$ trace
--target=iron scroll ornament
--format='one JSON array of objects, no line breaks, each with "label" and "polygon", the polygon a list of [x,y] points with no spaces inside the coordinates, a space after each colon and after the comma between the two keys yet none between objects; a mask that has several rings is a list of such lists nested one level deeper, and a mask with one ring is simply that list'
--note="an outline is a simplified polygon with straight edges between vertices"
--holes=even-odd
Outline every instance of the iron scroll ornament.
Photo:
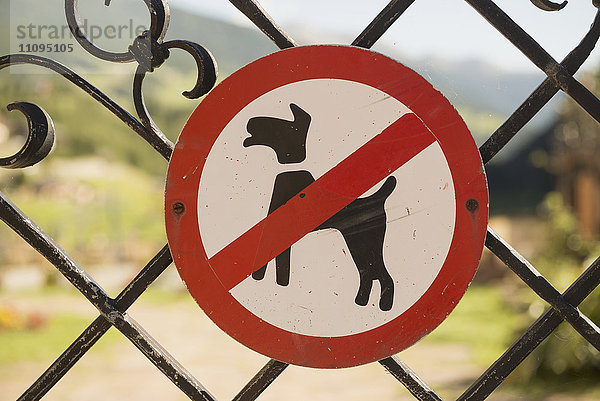
[{"label": "iron scroll ornament", "polygon": [[[535,6],[545,11],[558,11],[563,9],[568,3],[566,0],[561,3],[557,3],[549,0],[530,0]],[[596,7],[600,7],[600,0],[592,0],[592,4]]]},{"label": "iron scroll ornament", "polygon": [[[214,400],[212,396],[138,325],[124,313],[146,289],[173,262],[168,247],[162,248],[120,295],[113,300],[46,234],[0,192],[0,218],[59,269],[102,314],[82,334],[19,399],[36,400],[42,398],[95,343],[111,326],[115,326],[126,336],[166,375],[191,399]],[[194,88],[187,93],[194,99],[208,92],[216,80],[216,65],[210,53],[200,45],[182,41],[162,42],[169,25],[168,0],[143,0],[151,15],[151,26],[148,32],[142,35],[123,53],[111,53],[98,48],[86,38],[75,35],[82,46],[95,57],[114,62],[138,62],[133,94],[137,118],[67,67],[46,58],[21,54],[0,57],[0,69],[19,64],[32,64],[53,70],[86,92],[144,139],[166,159],[170,158],[174,146],[153,122],[144,104],[142,88],[145,75],[157,68],[168,58],[170,48],[179,48],[189,52],[196,60],[198,67],[198,79]],[[544,300],[552,306],[511,347],[458,398],[462,401],[486,399],[526,357],[563,321],[567,321],[596,348],[600,350],[600,332],[576,307],[600,284],[600,259],[596,260],[564,294],[559,294],[533,267],[489,227],[485,245]],[[579,45],[560,62],[556,61],[498,7],[490,0],[465,0],[547,75],[546,79],[488,139],[479,149],[484,163],[489,162],[560,89],[569,95],[595,119],[600,122],[600,102],[572,76],[589,56],[600,36],[600,12]],[[52,119],[39,106],[26,102],[13,102],[8,108],[24,113],[29,125],[28,137],[22,149],[14,155],[0,159],[0,168],[21,168],[39,163],[51,150],[54,140]],[[392,0],[354,40],[352,45],[370,48],[416,0]],[[240,10],[281,49],[297,45],[270,17],[256,0],[229,0]],[[439,396],[396,356],[379,362],[419,400],[441,400]],[[254,400],[287,368],[287,364],[272,360],[236,395],[235,400]],[[65,0],[66,17],[72,32],[78,32],[77,0]],[[557,3],[547,0],[529,0],[538,8],[548,11],[558,11],[566,6],[567,2]],[[593,6],[600,7],[600,1],[592,0]],[[107,7],[112,0],[104,0]]]},{"label": "iron scroll ornament", "polygon": [[0,158],[0,167],[15,169],[31,166],[36,164],[45,158],[50,152],[54,144],[54,125],[52,120],[48,114],[40,107],[35,104],[27,102],[13,102],[7,106],[8,111],[18,110],[26,116],[28,123],[28,133],[26,142],[21,149],[16,154],[11,157]]}]

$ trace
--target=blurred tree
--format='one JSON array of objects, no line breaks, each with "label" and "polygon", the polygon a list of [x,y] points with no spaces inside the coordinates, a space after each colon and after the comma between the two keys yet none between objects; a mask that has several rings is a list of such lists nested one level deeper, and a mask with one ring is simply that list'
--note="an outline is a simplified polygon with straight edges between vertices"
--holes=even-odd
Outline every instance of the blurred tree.
[{"label": "blurred tree", "polygon": [[[563,105],[560,118],[555,130],[554,147],[551,164],[551,170],[557,177],[557,188],[566,203],[573,211],[577,219],[579,235],[588,240],[595,239],[600,232],[600,160],[598,156],[600,149],[600,127],[597,122],[578,105],[569,98]],[[590,78],[585,79],[587,87],[594,92],[598,92],[597,78]]]}]

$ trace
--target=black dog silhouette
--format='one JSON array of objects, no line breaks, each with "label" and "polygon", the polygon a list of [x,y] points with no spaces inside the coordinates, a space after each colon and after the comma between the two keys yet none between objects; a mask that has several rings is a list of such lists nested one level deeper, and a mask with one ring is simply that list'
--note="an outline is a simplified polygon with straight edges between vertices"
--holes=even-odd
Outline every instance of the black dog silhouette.
[{"label": "black dog silhouette", "polygon": [[[362,306],[367,305],[374,281],[378,279],[381,289],[379,308],[385,311],[392,309],[394,292],[394,283],[384,264],[383,255],[383,247],[386,229],[386,214],[383,204],[396,187],[396,179],[390,175],[376,193],[364,198],[357,198],[312,231],[334,228],[342,234],[359,273],[360,283],[355,303]],[[290,121],[271,117],[252,117],[247,124],[247,131],[252,135],[242,143],[246,147],[257,145],[267,146],[275,150],[279,164],[301,163],[306,157],[306,139],[311,120],[311,116],[297,105],[289,104],[295,120]],[[282,172],[276,176],[268,214],[272,212],[300,193],[315,180],[311,173],[305,170]],[[281,286],[289,285],[291,250],[290,247],[276,257],[276,282]],[[266,271],[267,264],[252,274],[253,278],[257,280],[263,279]]]}]

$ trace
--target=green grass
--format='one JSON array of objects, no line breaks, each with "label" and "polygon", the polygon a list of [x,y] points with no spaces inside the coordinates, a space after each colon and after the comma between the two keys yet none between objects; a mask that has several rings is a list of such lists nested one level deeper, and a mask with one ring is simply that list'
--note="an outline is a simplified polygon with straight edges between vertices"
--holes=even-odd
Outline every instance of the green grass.
[{"label": "green grass", "polygon": [[429,341],[465,344],[472,348],[474,361],[484,366],[488,365],[500,356],[515,337],[515,331],[522,319],[521,315],[506,303],[500,289],[492,286],[474,286],[470,287],[456,308],[442,324],[427,337]]},{"label": "green grass", "polygon": [[[130,261],[144,264],[152,253],[146,249],[160,249],[165,240],[163,203],[164,193],[164,181],[123,164],[110,163],[98,158],[77,159],[55,159],[28,174],[24,179],[27,185],[12,189],[9,193],[10,198],[16,204],[80,263],[105,263],[117,261]],[[15,255],[19,257],[24,254],[11,252],[15,247],[15,237],[8,234],[9,228],[0,225],[0,237],[7,239],[0,245],[0,260],[7,264],[19,264],[22,260],[12,260]],[[32,192],[31,188],[39,188],[39,193]]]},{"label": "green grass", "polygon": [[[79,316],[69,315],[63,314],[50,317],[41,328],[33,330],[14,330],[0,331],[0,365],[17,363],[27,361],[36,361],[49,359],[53,359],[62,353],[83,331],[91,322],[90,320]],[[107,340],[111,340],[112,336],[109,332]]]}]

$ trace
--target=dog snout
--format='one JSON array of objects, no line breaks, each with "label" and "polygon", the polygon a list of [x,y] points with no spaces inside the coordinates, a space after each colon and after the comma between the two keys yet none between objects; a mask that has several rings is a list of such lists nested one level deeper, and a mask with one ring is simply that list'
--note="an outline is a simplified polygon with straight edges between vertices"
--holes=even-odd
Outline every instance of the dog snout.
[{"label": "dog snout", "polygon": [[253,145],[256,145],[257,143],[254,137],[251,136],[251,137],[246,138],[243,142],[243,146],[245,147],[249,147]]},{"label": "dog snout", "polygon": [[248,147],[253,145],[262,144],[262,143],[257,137],[263,136],[263,132],[265,128],[264,118],[260,117],[254,117],[249,120],[246,126],[246,129],[250,136],[244,140],[243,145],[244,147]]}]

